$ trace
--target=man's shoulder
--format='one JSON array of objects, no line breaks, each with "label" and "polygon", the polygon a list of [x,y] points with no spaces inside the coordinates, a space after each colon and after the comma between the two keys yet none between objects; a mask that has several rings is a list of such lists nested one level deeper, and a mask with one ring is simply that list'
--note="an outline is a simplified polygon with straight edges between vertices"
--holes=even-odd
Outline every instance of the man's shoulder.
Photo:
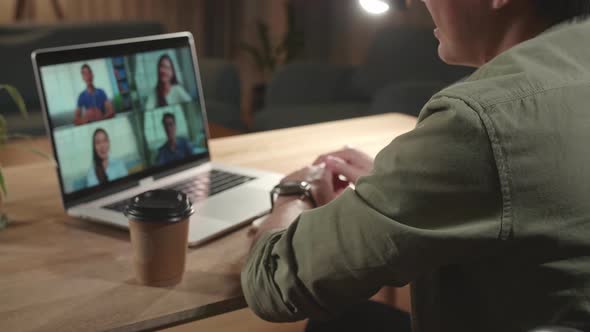
[{"label": "man's shoulder", "polygon": [[79,94],[78,99],[79,101],[83,99],[88,98],[88,92],[86,89],[84,90]]},{"label": "man's shoulder", "polygon": [[163,153],[167,151],[167,142],[166,142],[156,149],[158,150],[158,154],[159,154]]},{"label": "man's shoulder", "polygon": [[551,90],[578,84],[590,84],[590,50],[586,46],[590,41],[590,22],[584,23],[565,24],[551,29],[537,37],[522,43],[503,53],[480,68],[465,80],[442,90],[438,95],[455,97],[480,106],[485,109],[498,104],[519,100]]},{"label": "man's shoulder", "polygon": [[447,97],[459,99],[469,104],[472,108],[487,109],[495,105],[528,97],[540,91],[546,90],[551,88],[552,84],[549,79],[540,76],[519,63],[513,62],[505,57],[502,61],[493,61],[481,67],[469,77],[463,81],[454,84],[438,92],[434,97]]},{"label": "man's shoulder", "polygon": [[102,96],[104,96],[106,99],[106,93],[103,89],[97,88],[96,89],[96,94]]}]

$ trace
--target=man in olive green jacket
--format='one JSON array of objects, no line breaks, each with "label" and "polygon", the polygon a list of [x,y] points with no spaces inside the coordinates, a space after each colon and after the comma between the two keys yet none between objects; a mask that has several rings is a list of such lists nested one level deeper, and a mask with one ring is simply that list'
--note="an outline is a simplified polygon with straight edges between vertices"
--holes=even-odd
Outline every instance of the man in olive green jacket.
[{"label": "man in olive green jacket", "polygon": [[[411,283],[413,306],[412,319],[414,332],[525,332],[541,326],[558,325],[590,331],[590,130],[590,22],[581,18],[590,14],[589,0],[424,0],[438,28],[434,33],[440,41],[439,55],[445,62],[480,67],[471,77],[436,94],[422,110],[416,129],[398,138],[380,152],[374,162],[358,151],[346,150],[321,156],[317,165],[293,173],[284,180],[285,185],[304,180],[311,184],[312,199],[280,195],[273,211],[255,239],[252,252],[242,274],[243,291],[250,308],[266,320],[281,322],[311,318],[317,320],[332,319],[368,298],[384,285],[402,286]],[[333,175],[343,175],[356,185],[354,190],[339,191]]]}]

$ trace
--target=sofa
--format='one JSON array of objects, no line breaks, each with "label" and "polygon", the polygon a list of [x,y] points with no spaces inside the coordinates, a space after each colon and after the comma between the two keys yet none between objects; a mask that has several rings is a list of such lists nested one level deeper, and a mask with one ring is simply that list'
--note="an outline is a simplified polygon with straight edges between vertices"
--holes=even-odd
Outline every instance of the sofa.
[{"label": "sofa", "polygon": [[360,66],[304,62],[287,64],[278,69],[268,86],[264,108],[254,114],[254,129],[260,131],[377,114],[396,112],[417,116],[422,107],[434,93],[470,74],[472,69],[446,65],[439,59],[437,51],[438,43],[430,28],[408,27],[391,27],[378,32],[368,51],[366,58]]},{"label": "sofa", "polygon": [[[138,21],[133,22],[70,23],[54,24],[22,24],[0,25],[0,49],[2,53],[2,60],[0,64],[0,84],[8,84],[16,86],[22,95],[30,112],[30,117],[26,119],[21,117],[15,105],[6,93],[0,91],[0,111],[7,119],[9,132],[31,135],[46,135],[40,108],[40,102],[37,94],[30,54],[33,50],[43,48],[159,34],[164,33],[165,29],[160,23]],[[232,64],[222,60],[210,59],[200,59],[200,70],[209,119],[211,121],[230,128],[239,129],[243,128],[240,116],[240,81],[236,67]]]}]

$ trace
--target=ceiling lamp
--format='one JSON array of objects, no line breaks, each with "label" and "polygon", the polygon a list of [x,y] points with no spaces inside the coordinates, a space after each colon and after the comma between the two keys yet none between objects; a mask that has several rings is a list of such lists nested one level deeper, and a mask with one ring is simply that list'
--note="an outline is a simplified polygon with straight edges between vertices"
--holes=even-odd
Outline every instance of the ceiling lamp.
[{"label": "ceiling lamp", "polygon": [[367,12],[374,15],[380,15],[385,13],[391,9],[390,1],[384,0],[359,0],[359,3],[362,8]]}]

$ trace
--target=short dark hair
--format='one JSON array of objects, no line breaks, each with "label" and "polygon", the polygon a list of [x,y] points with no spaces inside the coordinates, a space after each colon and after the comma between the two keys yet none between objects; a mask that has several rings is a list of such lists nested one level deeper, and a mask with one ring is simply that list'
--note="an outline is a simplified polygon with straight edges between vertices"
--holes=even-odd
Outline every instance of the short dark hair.
[{"label": "short dark hair", "polygon": [[533,0],[541,15],[549,19],[551,24],[556,24],[571,20],[578,18],[585,18],[590,16],[590,0]]},{"label": "short dark hair", "polygon": [[92,71],[91,67],[87,64],[86,63],[81,66],[81,71],[86,68],[87,69],[91,72],[92,72]]},{"label": "short dark hair", "polygon": [[164,126],[166,125],[165,120],[168,118],[172,119],[174,122],[175,123],[176,123],[175,116],[173,113],[170,113],[168,112],[164,114],[162,119],[162,123]]}]

